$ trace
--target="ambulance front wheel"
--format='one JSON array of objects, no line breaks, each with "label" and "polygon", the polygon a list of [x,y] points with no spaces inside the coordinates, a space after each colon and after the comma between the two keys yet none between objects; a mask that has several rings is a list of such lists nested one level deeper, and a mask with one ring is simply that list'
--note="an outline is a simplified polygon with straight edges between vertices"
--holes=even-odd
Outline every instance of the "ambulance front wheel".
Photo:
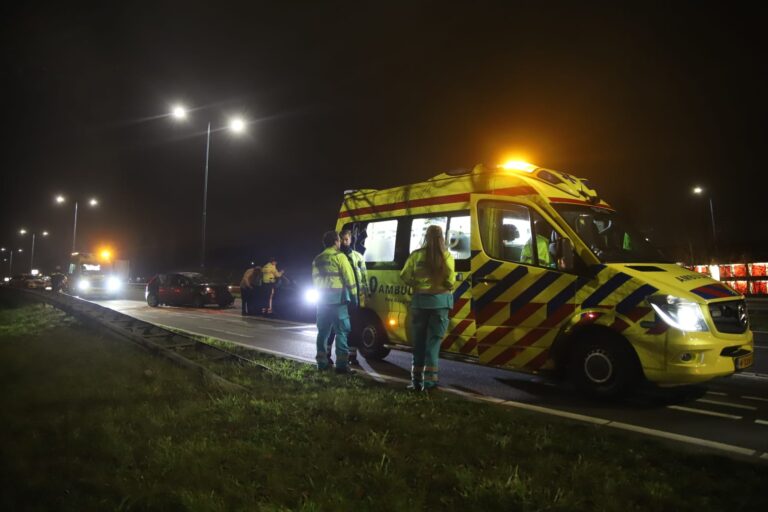
[{"label": "ambulance front wheel", "polygon": [[628,342],[619,336],[603,335],[594,336],[587,338],[582,338],[577,341],[571,353],[568,369],[570,379],[579,390],[593,396],[601,398],[612,398],[622,396],[631,390],[638,382],[641,372],[637,358]]},{"label": "ambulance front wheel", "polygon": [[369,311],[365,311],[361,318],[360,329],[357,334],[359,352],[367,359],[379,360],[384,359],[391,350],[384,345],[389,341],[385,330],[377,315]]}]

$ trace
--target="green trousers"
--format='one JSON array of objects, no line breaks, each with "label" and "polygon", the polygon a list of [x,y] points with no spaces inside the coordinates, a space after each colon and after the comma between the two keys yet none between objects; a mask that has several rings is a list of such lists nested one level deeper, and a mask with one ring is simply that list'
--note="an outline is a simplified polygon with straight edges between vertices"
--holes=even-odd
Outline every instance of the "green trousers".
[{"label": "green trousers", "polygon": [[348,364],[349,350],[347,339],[350,331],[350,323],[348,311],[346,304],[319,304],[317,307],[317,324],[318,333],[316,341],[317,354],[316,359],[319,370],[327,369],[329,365],[327,349],[327,340],[332,329],[335,333],[336,351],[336,369],[342,369],[346,368]]},{"label": "green trousers", "polygon": [[449,308],[442,308],[428,309],[411,307],[410,311],[413,352],[411,378],[414,386],[428,388],[438,386],[438,363],[441,344],[449,323]]}]

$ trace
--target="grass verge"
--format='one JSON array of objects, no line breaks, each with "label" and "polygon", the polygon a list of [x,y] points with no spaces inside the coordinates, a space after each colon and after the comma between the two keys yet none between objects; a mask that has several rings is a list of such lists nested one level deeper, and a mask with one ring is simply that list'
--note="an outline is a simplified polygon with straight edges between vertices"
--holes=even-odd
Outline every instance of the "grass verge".
[{"label": "grass verge", "polygon": [[1,325],[10,327],[0,335],[0,405],[0,505],[5,510],[266,510],[609,510],[759,510],[768,505],[762,486],[768,478],[768,468],[718,457],[679,452],[650,440],[625,437],[598,427],[567,424],[525,413],[438,395],[418,396],[359,379],[315,372],[310,366],[249,353],[261,366],[221,365],[213,369],[250,389],[249,393],[225,393],[207,388],[195,375],[155,358],[128,343],[90,331],[51,308],[26,306],[0,311]]}]

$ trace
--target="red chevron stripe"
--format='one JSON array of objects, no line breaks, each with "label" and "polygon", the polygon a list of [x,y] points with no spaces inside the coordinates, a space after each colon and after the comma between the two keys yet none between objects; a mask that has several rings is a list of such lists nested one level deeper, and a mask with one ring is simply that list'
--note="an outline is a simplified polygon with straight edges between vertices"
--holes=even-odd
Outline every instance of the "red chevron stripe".
[{"label": "red chevron stripe", "polygon": [[544,349],[541,353],[525,364],[524,367],[532,371],[538,370],[540,368],[548,361],[549,357],[549,349]]},{"label": "red chevron stripe", "polygon": [[646,334],[655,335],[663,334],[664,333],[668,330],[668,325],[662,322],[658,322],[656,325],[650,328],[646,331]]},{"label": "red chevron stripe", "polygon": [[525,349],[528,346],[534,343],[550,331],[550,329],[536,328],[529,332],[514,345],[505,350],[490,361],[490,364],[497,365],[503,365]]},{"label": "red chevron stripe", "polygon": [[616,331],[620,333],[627,329],[629,326],[629,324],[623,320],[619,318],[616,318],[610,327],[611,329]]},{"label": "red chevron stripe", "polygon": [[526,319],[535,313],[539,309],[545,304],[542,303],[527,303],[519,310],[510,316],[504,323],[505,326],[516,326],[522,323]]},{"label": "red chevron stripe", "polygon": [[466,354],[471,353],[477,345],[477,339],[476,337],[472,337],[464,346],[460,348],[460,352]]},{"label": "red chevron stripe", "polygon": [[572,314],[576,307],[575,304],[564,304],[549,316],[545,321],[541,323],[538,327],[546,328],[550,328],[555,326],[559,324],[564,319]]},{"label": "red chevron stripe", "polygon": [[503,308],[508,305],[508,302],[492,302],[487,305],[481,310],[477,312],[476,316],[478,323],[485,323]]},{"label": "red chevron stripe", "polygon": [[455,316],[463,307],[465,305],[469,302],[469,299],[462,298],[457,300],[456,301],[453,308],[450,313],[451,317]]},{"label": "red chevron stripe", "polygon": [[444,340],[441,345],[441,350],[446,350],[451,347],[458,338],[461,333],[466,330],[467,327],[472,324],[472,320],[465,319],[460,322],[454,327],[449,335]]},{"label": "red chevron stripe", "polygon": [[645,316],[653,310],[648,307],[637,307],[625,315],[631,322],[636,322]]},{"label": "red chevron stripe", "polygon": [[508,333],[512,331],[512,327],[498,327],[482,340],[482,342],[479,346],[478,350],[480,354],[484,353],[487,349],[494,345],[501,339],[507,335]]}]

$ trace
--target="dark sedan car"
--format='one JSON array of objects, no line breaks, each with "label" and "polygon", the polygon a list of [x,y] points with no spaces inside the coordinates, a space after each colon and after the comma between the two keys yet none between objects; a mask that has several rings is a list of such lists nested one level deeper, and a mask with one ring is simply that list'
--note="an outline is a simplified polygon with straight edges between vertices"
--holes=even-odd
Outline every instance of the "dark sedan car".
[{"label": "dark sedan car", "polygon": [[190,305],[194,307],[202,307],[208,304],[214,304],[220,307],[229,307],[235,301],[226,284],[214,283],[201,274],[190,272],[169,273],[159,274],[151,278],[147,284],[145,292],[145,296],[148,306],[156,307],[162,304],[171,305]]}]

